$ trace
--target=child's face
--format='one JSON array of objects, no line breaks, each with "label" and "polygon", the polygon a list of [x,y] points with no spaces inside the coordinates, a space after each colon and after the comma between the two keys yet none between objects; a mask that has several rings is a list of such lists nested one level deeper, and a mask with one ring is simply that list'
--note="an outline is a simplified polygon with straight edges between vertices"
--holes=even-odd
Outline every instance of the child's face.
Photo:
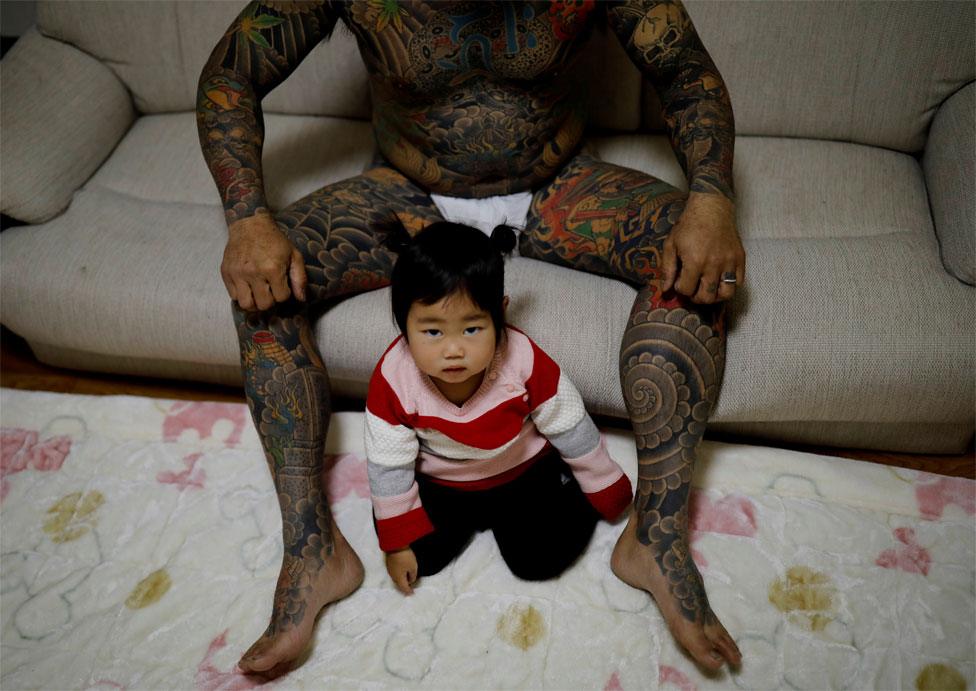
[{"label": "child's face", "polygon": [[480,386],[481,377],[491,362],[495,352],[496,332],[490,314],[474,304],[466,293],[456,293],[445,297],[430,306],[415,301],[407,314],[407,341],[408,347],[419,369],[433,379],[437,385],[443,384],[452,387],[474,384],[474,377]]}]

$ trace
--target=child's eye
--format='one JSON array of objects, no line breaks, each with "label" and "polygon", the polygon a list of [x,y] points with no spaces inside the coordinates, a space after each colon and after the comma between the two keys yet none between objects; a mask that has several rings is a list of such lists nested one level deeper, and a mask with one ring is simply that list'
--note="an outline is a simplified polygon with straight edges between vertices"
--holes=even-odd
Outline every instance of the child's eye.
[{"label": "child's eye", "polygon": [[473,326],[471,327],[467,327],[465,330],[465,334],[469,335],[473,335],[481,331],[482,327],[477,326]]},{"label": "child's eye", "polygon": [[441,334],[440,330],[434,329],[428,329],[422,332],[431,337],[436,337],[440,335]]}]

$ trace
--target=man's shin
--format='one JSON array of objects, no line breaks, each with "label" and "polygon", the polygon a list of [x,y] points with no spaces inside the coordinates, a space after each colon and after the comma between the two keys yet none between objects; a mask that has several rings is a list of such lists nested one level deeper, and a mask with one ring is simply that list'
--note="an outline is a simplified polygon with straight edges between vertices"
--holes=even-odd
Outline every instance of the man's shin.
[{"label": "man's shin", "polygon": [[687,498],[697,448],[718,395],[724,370],[725,342],[724,324],[725,304],[697,305],[681,296],[670,293],[662,300],[655,285],[639,290],[630,316],[620,351],[620,374],[623,391],[635,434],[639,466],[635,506],[638,516],[638,537],[642,543],[665,547],[658,532],[666,527],[684,535],[687,520]]},{"label": "man's shin", "polygon": [[321,565],[334,548],[329,508],[321,484],[325,445],[330,413],[329,383],[324,364],[317,352],[306,316],[301,313],[247,313],[235,308],[235,318],[241,349],[241,360],[247,399],[277,491],[282,517],[285,555],[310,560],[309,566]]}]

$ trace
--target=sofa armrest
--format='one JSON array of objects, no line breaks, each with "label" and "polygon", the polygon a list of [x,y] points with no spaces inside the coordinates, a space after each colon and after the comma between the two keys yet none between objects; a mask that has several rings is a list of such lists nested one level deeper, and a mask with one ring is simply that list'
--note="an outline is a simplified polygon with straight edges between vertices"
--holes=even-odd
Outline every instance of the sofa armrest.
[{"label": "sofa armrest", "polygon": [[129,92],[110,69],[94,58],[72,46],[46,37],[32,29],[17,41],[0,63],[0,119],[0,147],[3,153],[0,169],[0,211],[22,221],[38,224],[66,209],[73,194],[105,160],[136,118]]},{"label": "sofa armrest", "polygon": [[936,234],[939,240],[942,261],[947,271],[962,282],[972,285],[976,282],[976,195],[974,188],[976,166],[976,82],[970,82],[941,104],[932,122],[922,162]]}]

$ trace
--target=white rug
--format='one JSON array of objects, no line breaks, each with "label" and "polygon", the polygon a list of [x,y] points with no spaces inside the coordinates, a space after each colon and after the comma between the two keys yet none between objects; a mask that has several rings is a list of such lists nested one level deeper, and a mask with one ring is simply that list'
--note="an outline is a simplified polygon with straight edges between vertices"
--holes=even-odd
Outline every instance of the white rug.
[{"label": "white rug", "polygon": [[[744,688],[971,688],[974,683],[974,482],[836,458],[750,446],[703,443],[695,481],[692,547],[714,609],[738,642],[744,661],[740,672],[707,678],[676,648],[649,596],[623,585],[609,572],[608,557],[623,523],[600,525],[585,557],[560,580],[544,584],[520,582],[508,573],[490,534],[482,534],[452,567],[424,581],[411,599],[399,595],[388,580],[373,530],[362,450],[362,415],[334,415],[329,440],[328,488],[337,521],[366,566],[366,582],[352,597],[327,609],[316,628],[314,648],[303,666],[271,685],[276,688],[533,688],[606,690]],[[2,567],[0,685],[4,689],[244,689],[254,684],[234,667],[239,655],[266,627],[280,556],[280,519],[271,481],[246,406],[119,397],[94,397],[2,390],[2,409]],[[637,464],[630,435],[615,431],[607,433],[610,451],[633,478]]]}]

